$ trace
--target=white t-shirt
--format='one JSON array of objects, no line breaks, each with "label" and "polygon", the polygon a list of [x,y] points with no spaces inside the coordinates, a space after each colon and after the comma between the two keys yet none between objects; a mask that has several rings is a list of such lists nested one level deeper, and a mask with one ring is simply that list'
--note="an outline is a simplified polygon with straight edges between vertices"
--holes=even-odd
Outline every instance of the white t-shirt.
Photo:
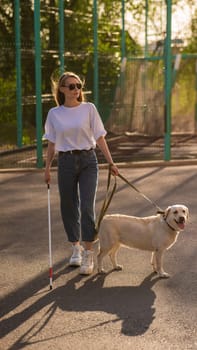
[{"label": "white t-shirt", "polygon": [[55,107],[50,109],[48,113],[45,125],[45,133],[44,138],[54,143],[56,151],[82,150],[96,147],[96,141],[100,136],[105,136],[107,132],[104,127],[103,123],[97,110],[94,104],[89,102],[82,102],[81,104],[75,107],[66,107],[63,105]]}]

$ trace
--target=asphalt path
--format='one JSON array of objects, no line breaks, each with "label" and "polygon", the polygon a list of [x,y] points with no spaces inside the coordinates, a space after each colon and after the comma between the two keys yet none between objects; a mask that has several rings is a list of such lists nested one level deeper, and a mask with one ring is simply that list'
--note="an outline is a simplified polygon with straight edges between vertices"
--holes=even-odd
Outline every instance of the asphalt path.
[{"label": "asphalt path", "polygon": [[[68,268],[68,262],[71,251],[64,232],[59,210],[59,201],[56,174],[56,169],[52,171],[51,200],[53,277],[53,290],[49,290],[49,276],[47,188],[43,181],[43,171],[0,172],[0,202],[1,206],[0,217],[0,268],[1,272],[0,287],[1,304],[0,345],[1,350],[21,349],[26,348],[30,350],[65,350],[105,350],[127,349],[146,350],[178,350],[197,349],[197,222],[196,218],[197,206],[196,192],[197,174],[197,165],[162,166],[121,168],[121,173],[141,191],[163,209],[172,204],[183,204],[189,207],[190,219],[185,231],[181,233],[176,244],[166,252],[164,263],[165,268],[172,276],[168,279],[159,279],[152,273],[150,263],[150,253],[146,252],[121,248],[118,255],[119,262],[125,266],[122,272],[114,272],[107,256],[103,264],[108,271],[107,275],[98,275],[96,268],[92,276],[80,276],[78,269]],[[157,209],[119,178],[117,189],[107,213],[121,213],[140,216],[153,215]],[[101,168],[95,209],[99,214],[106,190],[107,170]]]}]

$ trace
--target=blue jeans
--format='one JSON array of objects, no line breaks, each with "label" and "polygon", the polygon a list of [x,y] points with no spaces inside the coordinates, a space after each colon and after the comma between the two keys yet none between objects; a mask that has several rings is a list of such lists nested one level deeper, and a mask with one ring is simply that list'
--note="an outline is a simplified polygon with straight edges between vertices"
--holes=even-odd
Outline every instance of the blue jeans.
[{"label": "blue jeans", "polygon": [[90,150],[89,152],[83,151],[77,154],[63,153],[58,157],[58,181],[60,200],[61,215],[66,233],[70,242],[75,242],[80,241],[80,237],[84,241],[90,242],[94,240],[96,234],[95,223],[95,200],[97,188],[98,174],[98,161],[94,150]]}]

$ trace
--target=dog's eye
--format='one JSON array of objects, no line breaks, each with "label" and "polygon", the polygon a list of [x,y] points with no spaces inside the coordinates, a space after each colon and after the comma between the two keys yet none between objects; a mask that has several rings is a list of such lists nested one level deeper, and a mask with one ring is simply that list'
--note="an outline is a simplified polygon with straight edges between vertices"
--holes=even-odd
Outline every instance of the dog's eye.
[{"label": "dog's eye", "polygon": [[175,209],[174,214],[177,214],[179,212],[176,210]]},{"label": "dog's eye", "polygon": [[183,211],[184,215],[186,212],[184,209]]}]

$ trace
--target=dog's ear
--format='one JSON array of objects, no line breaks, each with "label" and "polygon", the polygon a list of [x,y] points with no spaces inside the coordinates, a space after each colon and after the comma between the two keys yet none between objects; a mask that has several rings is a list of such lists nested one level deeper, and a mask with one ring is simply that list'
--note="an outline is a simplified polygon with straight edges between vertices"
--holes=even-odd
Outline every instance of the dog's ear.
[{"label": "dog's ear", "polygon": [[188,221],[189,219],[189,210],[186,206],[186,217]]},{"label": "dog's ear", "polygon": [[165,209],[164,214],[164,219],[166,219],[171,209],[171,206],[169,206]]}]

